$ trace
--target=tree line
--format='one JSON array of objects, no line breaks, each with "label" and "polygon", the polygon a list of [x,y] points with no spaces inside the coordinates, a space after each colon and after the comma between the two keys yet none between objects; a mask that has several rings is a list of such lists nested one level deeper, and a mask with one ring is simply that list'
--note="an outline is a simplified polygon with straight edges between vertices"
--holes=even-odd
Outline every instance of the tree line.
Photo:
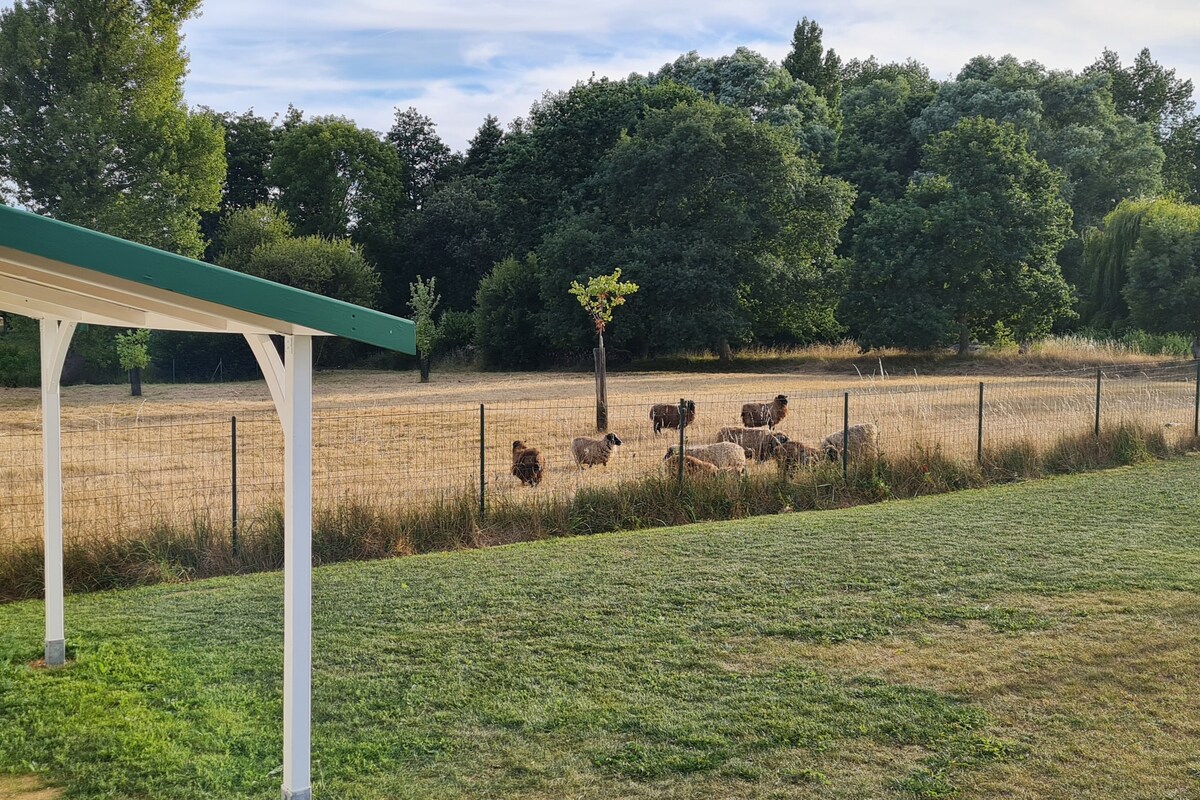
[{"label": "tree line", "polygon": [[[652,73],[584,81],[534,102],[527,116],[505,124],[488,115],[462,153],[446,146],[433,121],[414,108],[397,109],[391,129],[376,133],[339,116],[307,116],[294,107],[277,116],[186,107],[180,25],[198,12],[199,0],[21,0],[0,14],[0,189],[4,200],[65,220],[341,299],[407,316],[415,287],[435,278],[441,312],[430,338],[445,350],[473,347],[489,368],[536,368],[576,358],[591,346],[591,331],[569,288],[617,268],[641,288],[607,334],[610,346],[640,357],[706,348],[727,357],[736,346],[801,344],[853,337],[863,347],[927,348],[1027,340],[1080,325],[1115,333],[1132,326],[1200,334],[1188,293],[1199,283],[1200,126],[1190,85],[1143,50],[1128,64],[1110,50],[1076,73],[1010,57],[973,57],[952,80],[934,81],[922,63],[843,59],[823,45],[821,26],[805,18],[795,26],[790,54],[778,64],[745,47],[715,59],[687,53]],[[255,370],[213,337],[162,332],[150,340],[157,362],[184,364],[182,377],[205,378],[216,353],[231,372]],[[33,328],[9,317],[0,344],[0,382],[37,381]],[[117,369],[111,334],[95,329],[80,335],[73,350],[85,378]],[[349,343],[327,342],[319,357],[324,367],[386,362],[386,357]]]}]

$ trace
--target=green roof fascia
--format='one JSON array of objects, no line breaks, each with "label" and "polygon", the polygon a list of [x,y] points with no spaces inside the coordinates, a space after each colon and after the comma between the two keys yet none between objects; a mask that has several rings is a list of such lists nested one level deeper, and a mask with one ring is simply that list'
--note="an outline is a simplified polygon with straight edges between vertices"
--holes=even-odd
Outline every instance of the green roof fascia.
[{"label": "green roof fascia", "polygon": [[178,294],[409,354],[415,354],[415,325],[412,321],[143,245],[11,207],[0,205],[0,246]]}]

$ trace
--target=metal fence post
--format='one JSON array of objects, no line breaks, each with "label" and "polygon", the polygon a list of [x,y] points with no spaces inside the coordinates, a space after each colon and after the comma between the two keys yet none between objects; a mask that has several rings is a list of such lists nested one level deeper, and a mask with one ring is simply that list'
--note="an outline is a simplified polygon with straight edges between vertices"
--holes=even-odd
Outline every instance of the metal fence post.
[{"label": "metal fence post", "polygon": [[238,550],[238,498],[237,493],[238,489],[237,474],[237,425],[236,416],[231,416],[231,548],[232,554],[236,557]]},{"label": "metal fence post", "polygon": [[485,405],[481,403],[479,409],[480,432],[479,467],[479,514],[481,522],[484,518],[486,512],[485,501]]},{"label": "metal fence post", "polygon": [[978,408],[977,425],[977,464],[982,464],[983,446],[983,427],[984,405],[984,382],[980,381],[979,386]]},{"label": "metal fence post", "polygon": [[848,479],[848,456],[849,434],[849,392],[844,392],[844,416],[842,457],[843,477],[844,481]]},{"label": "metal fence post", "polygon": [[1197,359],[1196,366],[1196,380],[1194,410],[1193,433],[1194,437],[1200,437],[1200,359]]},{"label": "metal fence post", "polygon": [[680,437],[678,454],[679,458],[678,475],[678,481],[681,492],[682,491],[684,476],[684,451],[685,433],[687,408],[685,399],[681,398],[679,404],[679,431]]},{"label": "metal fence post", "polygon": [[1101,391],[1102,369],[1097,367],[1096,376],[1095,409],[1094,436],[1098,438],[1100,436],[1101,414]]}]

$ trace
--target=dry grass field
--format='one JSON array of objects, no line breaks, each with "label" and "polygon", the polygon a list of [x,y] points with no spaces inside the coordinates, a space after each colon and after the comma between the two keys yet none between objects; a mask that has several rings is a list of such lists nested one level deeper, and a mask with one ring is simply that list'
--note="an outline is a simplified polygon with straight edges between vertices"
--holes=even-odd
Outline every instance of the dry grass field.
[{"label": "dry grass field", "polygon": [[[587,373],[491,373],[436,370],[430,384],[418,384],[414,372],[325,372],[316,376],[314,478],[318,505],[351,499],[389,508],[477,492],[480,474],[480,404],[484,404],[484,481],[488,498],[516,500],[574,493],[580,486],[612,483],[658,470],[667,447],[679,440],[677,430],[654,436],[647,414],[650,404],[688,398],[697,402],[697,420],[686,432],[688,443],[714,441],[719,427],[739,424],[741,404],[788,394],[790,412],[778,429],[793,439],[813,443],[842,428],[845,392],[849,393],[849,423],[871,422],[878,426],[883,453],[906,451],[916,445],[967,459],[976,457],[980,378],[985,382],[983,409],[985,447],[1021,439],[1048,443],[1062,434],[1090,430],[1095,414],[1095,371],[1088,370],[1034,375],[1009,374],[924,376],[883,372],[844,361],[840,371],[828,363],[768,372],[715,373],[645,372],[609,375],[609,427],[625,441],[606,467],[578,471],[570,456],[571,439],[594,432],[594,381]],[[282,490],[282,435],[264,383],[146,385],[144,398],[131,398],[123,386],[80,386],[63,389],[65,524],[67,538],[120,536],[163,522],[178,525],[195,518],[226,526],[231,514],[231,416],[237,416],[239,518],[248,523],[278,500]],[[41,533],[41,447],[37,390],[0,388],[0,548]],[[1133,363],[1105,369],[1101,412],[1104,423],[1134,420],[1181,436],[1192,431],[1196,387],[1193,363],[1153,368]],[[535,489],[521,487],[509,472],[511,445],[517,438],[543,450],[548,463],[545,481]],[[773,464],[755,464],[753,470],[773,470]]]}]

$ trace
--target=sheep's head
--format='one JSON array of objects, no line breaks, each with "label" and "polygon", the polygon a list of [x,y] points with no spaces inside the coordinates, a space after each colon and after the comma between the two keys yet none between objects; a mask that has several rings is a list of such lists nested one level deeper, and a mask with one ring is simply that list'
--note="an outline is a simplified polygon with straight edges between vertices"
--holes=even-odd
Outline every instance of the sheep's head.
[{"label": "sheep's head", "polygon": [[781,394],[776,396],[775,401],[777,404],[785,406],[788,404],[788,399],[786,395]]},{"label": "sheep's head", "polygon": [[675,455],[676,447],[673,446],[668,448],[664,457],[662,461],[668,461]]},{"label": "sheep's head", "polygon": [[833,445],[826,447],[826,455],[829,461],[839,461],[841,454],[841,450]]},{"label": "sheep's head", "polygon": [[513,451],[521,450],[522,449],[526,449],[526,446],[524,442],[520,440],[513,441],[512,447]]},{"label": "sheep's head", "polygon": [[781,433],[774,433],[767,439],[769,451],[773,451],[779,446],[788,442],[789,440],[787,436]]},{"label": "sheep's head", "polygon": [[689,400],[686,404],[686,409],[687,407],[688,412],[694,413],[696,409],[696,405],[694,401]]},{"label": "sheep's head", "polygon": [[618,446],[622,445],[622,440],[613,433],[608,433],[605,438],[606,442],[613,446]]}]

